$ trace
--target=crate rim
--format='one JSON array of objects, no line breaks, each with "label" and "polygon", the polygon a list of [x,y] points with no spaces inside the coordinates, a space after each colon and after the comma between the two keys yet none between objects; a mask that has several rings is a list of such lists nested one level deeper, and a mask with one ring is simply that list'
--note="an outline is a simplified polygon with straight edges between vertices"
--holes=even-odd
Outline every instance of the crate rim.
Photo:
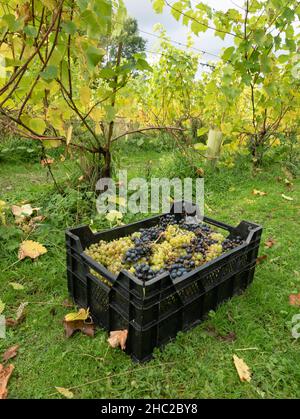
[{"label": "crate rim", "polygon": [[[243,243],[235,248],[198,267],[179,278],[172,279],[170,273],[166,272],[156,277],[149,281],[145,282],[139,279],[127,270],[122,269],[117,275],[112,273],[100,263],[94,260],[86,254],[84,250],[82,252],[78,252],[79,256],[87,262],[92,267],[96,268],[112,285],[116,282],[120,276],[124,275],[136,284],[145,288],[149,287],[164,279],[169,277],[173,285],[177,285],[204,270],[208,269],[211,265],[219,262],[226,258],[230,258],[233,254],[237,253],[248,246],[251,240],[251,236],[256,232],[262,230],[262,226],[256,223],[243,220],[242,222],[245,222],[249,224],[249,233],[247,239],[245,239]],[[113,231],[120,231],[129,226],[134,226],[139,224],[142,222],[153,220],[169,213],[164,213],[155,216],[146,218],[123,226],[119,226],[109,229],[107,229],[94,233],[91,229],[89,225],[80,225],[74,228],[67,228],[65,233],[80,241],[80,239],[73,231],[83,228],[88,228],[94,234],[104,234]],[[236,227],[217,221],[209,217],[204,216],[202,222],[214,225],[219,228],[226,230],[230,232],[234,231]],[[94,275],[90,273],[93,278],[99,282],[99,280]]]}]

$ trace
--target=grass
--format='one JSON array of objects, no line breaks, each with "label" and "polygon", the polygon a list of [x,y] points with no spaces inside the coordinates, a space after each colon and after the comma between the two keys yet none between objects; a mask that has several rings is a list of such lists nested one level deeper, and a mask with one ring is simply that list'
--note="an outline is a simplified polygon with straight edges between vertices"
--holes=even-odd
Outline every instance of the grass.
[{"label": "grass", "polygon": [[[208,320],[187,333],[182,333],[162,351],[156,349],[154,359],[145,365],[136,365],[121,351],[108,348],[107,333],[98,329],[94,339],[78,334],[67,340],[64,336],[62,321],[64,315],[71,310],[62,305],[67,296],[65,269],[64,227],[71,222],[59,212],[67,212],[67,205],[61,206],[59,210],[48,213],[48,219],[29,237],[47,246],[48,253],[34,262],[27,260],[16,263],[19,243],[24,237],[16,227],[11,226],[6,228],[0,240],[0,298],[6,305],[4,312],[5,316],[13,316],[21,302],[28,301],[26,320],[15,329],[8,329],[6,339],[0,339],[0,353],[16,343],[20,345],[19,355],[13,360],[15,371],[9,383],[9,398],[48,398],[61,397],[55,390],[55,386],[71,388],[77,398],[300,398],[300,342],[291,337],[291,319],[300,309],[289,305],[289,294],[300,291],[299,256],[299,225],[300,205],[299,180],[295,179],[293,188],[289,191],[283,182],[276,180],[277,176],[286,177],[280,168],[266,170],[253,177],[249,171],[241,172],[240,167],[232,170],[223,169],[219,173],[209,174],[206,180],[206,210],[208,216],[236,225],[243,219],[264,225],[263,242],[271,236],[277,242],[271,249],[261,248],[261,254],[267,254],[267,260],[258,266],[253,284],[243,295],[232,299],[210,315]],[[54,195],[51,181],[39,164],[12,162],[1,162],[0,177],[1,198],[12,204],[28,200],[34,205],[47,207]],[[159,167],[158,153],[148,153],[138,157],[131,155],[122,164],[130,169],[132,176],[143,172],[148,160],[154,160]],[[243,358],[252,370],[253,376],[251,383],[241,383],[231,360],[234,353]],[[233,331],[238,338],[233,342],[224,342],[207,332],[209,328],[214,328],[221,336]],[[54,167],[56,175],[68,177],[69,163],[64,168]],[[9,282],[18,282],[24,286],[24,290],[13,290]],[[267,192],[266,196],[253,196],[253,188]],[[287,201],[282,198],[281,193],[292,197],[294,201]]]}]

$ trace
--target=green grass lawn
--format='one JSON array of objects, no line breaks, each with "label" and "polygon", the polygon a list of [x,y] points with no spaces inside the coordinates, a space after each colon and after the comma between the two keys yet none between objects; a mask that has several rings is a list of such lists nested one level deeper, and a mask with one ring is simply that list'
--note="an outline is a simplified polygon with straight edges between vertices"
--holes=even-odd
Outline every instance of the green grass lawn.
[{"label": "green grass lawn", "polygon": [[[210,315],[208,320],[187,333],[182,333],[162,351],[156,349],[154,359],[143,365],[133,364],[130,358],[122,352],[108,347],[106,331],[98,330],[94,339],[77,333],[71,340],[64,337],[62,319],[70,309],[63,307],[63,301],[67,298],[64,233],[66,223],[60,212],[66,211],[66,206],[56,209],[30,237],[46,246],[49,252],[34,262],[27,260],[16,263],[19,242],[27,236],[20,234],[16,227],[8,227],[0,242],[0,298],[6,305],[3,315],[12,317],[21,302],[28,302],[26,321],[14,329],[8,329],[6,339],[0,339],[0,354],[15,343],[20,345],[19,355],[13,360],[15,370],[9,384],[9,398],[45,398],[62,397],[55,392],[55,386],[71,388],[77,398],[300,398],[300,342],[291,337],[291,320],[294,314],[300,313],[300,308],[289,306],[289,294],[300,291],[299,254],[300,203],[299,180],[295,179],[291,190],[287,189],[283,181],[278,181],[276,176],[287,177],[280,169],[268,169],[253,176],[250,171],[241,172],[222,169],[219,173],[209,175],[206,181],[206,215],[236,225],[243,219],[259,223],[264,227],[263,242],[272,236],[277,243],[269,250],[262,244],[260,253],[267,255],[267,259],[257,267],[253,284],[243,295],[232,299]],[[0,164],[0,178],[1,198],[12,204],[28,200],[35,206],[47,206],[46,193],[51,202],[52,184],[41,165],[15,162]],[[233,353],[243,358],[251,369],[253,375],[251,383],[240,382],[232,360]],[[139,157],[131,155],[122,166],[131,169],[131,174],[142,173],[147,163],[147,156]],[[232,331],[237,335],[234,342],[221,341],[216,335],[225,335]],[[68,178],[68,166],[65,170],[54,167],[54,172]],[[9,282],[18,282],[24,286],[24,290],[13,290]],[[267,192],[267,196],[253,196],[253,188]],[[149,159],[158,162],[162,154],[151,153]],[[293,201],[283,200],[281,193],[292,197]]]}]

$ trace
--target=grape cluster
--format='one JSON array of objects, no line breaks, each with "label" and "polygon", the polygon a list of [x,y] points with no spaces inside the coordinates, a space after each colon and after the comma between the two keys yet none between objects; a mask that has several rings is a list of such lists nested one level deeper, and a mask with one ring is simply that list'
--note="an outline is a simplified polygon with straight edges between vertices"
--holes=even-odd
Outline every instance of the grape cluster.
[{"label": "grape cluster", "polygon": [[242,244],[243,242],[242,238],[239,236],[234,237],[236,238],[228,239],[228,238],[224,240],[222,244],[223,252],[225,252],[229,251]]},{"label": "grape cluster", "polygon": [[140,279],[145,281],[153,279],[155,276],[165,273],[163,272],[167,272],[163,269],[161,269],[158,271],[153,270],[147,263],[143,263],[134,266],[134,272],[136,277]]},{"label": "grape cluster", "polygon": [[159,221],[159,226],[165,230],[168,226],[169,225],[179,224],[178,223],[178,222],[173,214],[166,214],[162,216]]},{"label": "grape cluster", "polygon": [[143,258],[146,258],[149,254],[151,250],[149,246],[143,245],[135,245],[135,247],[133,247],[127,250],[123,259],[124,263],[133,263],[137,262]]},{"label": "grape cluster", "polygon": [[87,249],[86,248],[85,253],[93,259],[106,267],[110,272],[117,274],[122,269],[124,252],[126,252],[134,245],[130,237],[123,237],[123,238],[109,242],[101,241],[99,243],[93,244]]},{"label": "grape cluster", "polygon": [[[92,245],[85,250],[86,254],[104,266],[113,273],[117,274],[123,269],[127,270],[141,280],[148,281],[168,271],[172,279],[180,278],[189,272],[202,265],[233,249],[244,242],[240,236],[229,239],[205,223],[187,223],[184,218],[178,221],[174,215],[167,214],[161,217],[158,224],[148,228],[143,228],[129,236],[108,242],[102,241]],[[96,275],[104,282],[102,277]]]}]

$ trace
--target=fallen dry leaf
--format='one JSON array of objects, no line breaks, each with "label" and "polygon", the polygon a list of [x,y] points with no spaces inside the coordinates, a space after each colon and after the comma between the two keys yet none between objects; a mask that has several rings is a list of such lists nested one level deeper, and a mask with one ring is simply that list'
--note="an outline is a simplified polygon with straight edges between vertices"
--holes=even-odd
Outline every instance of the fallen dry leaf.
[{"label": "fallen dry leaf", "polygon": [[298,294],[291,294],[289,297],[289,304],[295,306],[300,306],[300,293]]},{"label": "fallen dry leaf", "polygon": [[108,340],[109,345],[113,348],[120,346],[122,350],[125,350],[126,346],[126,342],[128,335],[128,330],[120,330],[116,331],[111,331]]},{"label": "fallen dry leaf", "polygon": [[54,163],[54,159],[50,158],[44,158],[43,160],[42,158],[40,162],[43,167],[50,165]]},{"label": "fallen dry leaf", "polygon": [[268,256],[266,255],[262,255],[258,257],[257,256],[256,263],[256,264],[260,264],[268,258]]},{"label": "fallen dry leaf", "polygon": [[84,321],[88,319],[90,316],[89,309],[80,308],[78,312],[73,312],[68,314],[64,317],[64,321],[68,322],[80,320]]},{"label": "fallen dry leaf", "polygon": [[19,345],[17,344],[13,346],[6,350],[4,354],[2,359],[4,363],[8,361],[9,359],[14,358],[17,354],[19,349]]},{"label": "fallen dry leaf", "polygon": [[234,342],[237,338],[235,332],[229,332],[228,334],[224,335],[220,334],[215,328],[214,326],[208,326],[206,329],[207,333],[211,336],[216,338],[218,340],[224,342]]},{"label": "fallen dry leaf", "polygon": [[273,247],[276,243],[276,240],[272,238],[269,238],[269,239],[265,241],[265,247],[269,248]]},{"label": "fallen dry leaf", "polygon": [[196,171],[197,175],[201,177],[203,177],[205,173],[203,168],[198,168]]},{"label": "fallen dry leaf", "polygon": [[18,255],[19,260],[23,260],[24,258],[28,257],[34,260],[35,259],[44,254],[47,253],[47,249],[44,246],[37,242],[35,242],[31,240],[28,240],[21,243]]},{"label": "fallen dry leaf", "polygon": [[17,217],[27,217],[31,216],[34,210],[36,210],[37,209],[33,209],[30,204],[27,204],[22,206],[12,205],[11,209],[14,216]]},{"label": "fallen dry leaf", "polygon": [[243,359],[239,358],[238,356],[234,354],[233,357],[234,364],[238,373],[239,377],[242,382],[250,382],[251,380],[251,375],[250,370],[248,366]]},{"label": "fallen dry leaf", "polygon": [[77,331],[81,331],[84,334],[90,337],[93,337],[95,333],[95,326],[91,319],[88,323],[84,320],[80,320],[68,321],[65,320],[63,321],[66,337],[69,338]]},{"label": "fallen dry leaf", "polygon": [[6,326],[9,327],[13,327],[17,326],[24,321],[24,320],[26,316],[26,308],[28,304],[28,302],[24,302],[22,303],[21,303],[17,310],[15,319],[11,318],[7,318],[6,321]]},{"label": "fallen dry leaf", "polygon": [[1,364],[0,365],[0,399],[6,399],[8,394],[7,385],[11,375],[13,373],[14,367],[12,364],[5,367]]},{"label": "fallen dry leaf", "polygon": [[282,198],[288,201],[292,201],[295,200],[291,197],[287,196],[284,194],[280,195],[282,196]]},{"label": "fallen dry leaf", "polygon": [[65,397],[65,398],[70,399],[74,398],[74,396],[73,391],[72,393],[69,389],[62,387],[55,387],[55,388],[59,393]]},{"label": "fallen dry leaf", "polygon": [[252,194],[258,196],[266,196],[267,194],[268,193],[259,190],[253,189]]}]

